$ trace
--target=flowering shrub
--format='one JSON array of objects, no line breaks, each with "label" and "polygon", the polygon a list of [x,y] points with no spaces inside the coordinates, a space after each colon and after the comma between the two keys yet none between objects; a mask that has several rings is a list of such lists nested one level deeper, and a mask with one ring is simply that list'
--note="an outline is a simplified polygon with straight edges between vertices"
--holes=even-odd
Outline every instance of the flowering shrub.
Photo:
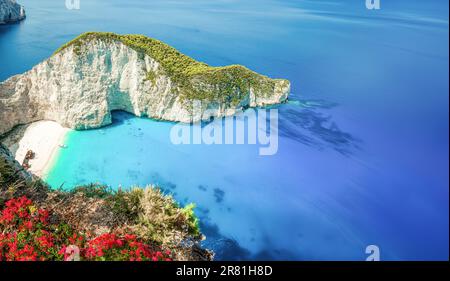
[{"label": "flowering shrub", "polygon": [[32,201],[23,196],[19,198],[7,201],[0,215],[0,261],[27,261],[66,260],[69,254],[67,250],[69,246],[76,246],[80,251],[80,259],[97,261],[112,260],[147,261],[171,261],[171,251],[158,251],[138,239],[135,235],[127,234],[122,236],[113,233],[109,233],[90,239],[86,236],[76,232],[71,227],[66,224],[53,224],[49,222],[50,213],[46,210],[37,208]]},{"label": "flowering shrub", "polygon": [[94,260],[120,260],[141,261],[145,260],[156,261],[170,261],[170,251],[163,252],[159,251],[154,251],[147,245],[138,241],[135,235],[126,235],[122,238],[114,234],[104,234],[91,240],[87,243],[84,254],[87,259]]}]

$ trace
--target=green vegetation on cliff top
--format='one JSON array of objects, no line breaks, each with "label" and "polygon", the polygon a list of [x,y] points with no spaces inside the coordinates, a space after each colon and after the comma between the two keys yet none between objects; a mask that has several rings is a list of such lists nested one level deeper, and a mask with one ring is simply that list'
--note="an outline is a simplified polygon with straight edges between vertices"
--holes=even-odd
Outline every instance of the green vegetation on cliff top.
[{"label": "green vegetation on cliff top", "polygon": [[[233,65],[221,67],[214,67],[197,61],[190,57],[183,54],[174,48],[158,40],[141,35],[120,35],[112,33],[100,32],[88,32],[81,35],[59,48],[55,54],[73,45],[75,54],[79,55],[83,54],[83,48],[89,40],[106,40],[119,41],[137,51],[146,54],[158,62],[165,73],[159,73],[169,76],[173,82],[175,82],[182,97],[192,100],[207,100],[236,105],[244,99],[252,88],[255,94],[267,96],[273,94],[277,79],[272,79],[254,72],[243,66],[239,65]],[[148,80],[152,81],[156,78],[154,73],[149,73]]]}]

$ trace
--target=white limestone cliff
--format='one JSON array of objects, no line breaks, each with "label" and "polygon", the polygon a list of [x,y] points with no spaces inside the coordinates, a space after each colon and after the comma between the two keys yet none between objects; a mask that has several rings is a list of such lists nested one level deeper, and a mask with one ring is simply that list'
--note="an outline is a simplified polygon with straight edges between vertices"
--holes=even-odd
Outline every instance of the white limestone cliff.
[{"label": "white limestone cliff", "polygon": [[[254,107],[280,103],[287,99],[290,89],[289,81],[280,79],[272,80],[274,87],[270,92],[262,93],[252,87],[238,103],[233,105],[212,100],[204,100],[199,114],[192,113],[192,100],[184,98],[179,94],[178,87],[163,68],[160,63],[146,53],[140,52],[119,41],[104,40],[100,38],[90,40],[82,45],[84,53],[80,54],[79,46],[71,44],[23,74],[14,76],[0,84],[0,135],[10,131],[14,126],[42,120],[53,120],[67,128],[84,129],[100,127],[111,123],[111,110],[123,110],[141,116],[170,121],[193,122],[208,118],[204,113],[206,109],[215,116],[227,116],[232,115],[246,107]],[[148,73],[156,73],[152,79],[148,79]],[[205,85],[210,88],[216,85]]]}]

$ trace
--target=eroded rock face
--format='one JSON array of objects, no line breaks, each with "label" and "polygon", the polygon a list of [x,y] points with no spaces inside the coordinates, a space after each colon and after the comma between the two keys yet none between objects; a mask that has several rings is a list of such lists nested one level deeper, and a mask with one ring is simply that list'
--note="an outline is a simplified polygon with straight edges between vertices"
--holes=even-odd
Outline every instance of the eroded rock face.
[{"label": "eroded rock face", "polygon": [[[145,53],[137,51],[121,42],[94,39],[83,45],[82,55],[77,45],[69,46],[38,65],[26,73],[12,77],[0,84],[0,135],[11,130],[14,126],[41,120],[53,120],[68,128],[83,129],[100,127],[111,123],[111,110],[123,110],[141,116],[171,121],[196,122],[214,116],[227,116],[232,115],[246,107],[252,107],[280,103],[286,99],[290,90],[290,83],[286,80],[275,80],[274,88],[268,93],[260,93],[252,89],[234,105],[209,100],[202,101],[200,110],[192,110],[193,101],[182,97],[179,93],[177,85],[166,73],[160,63]],[[156,73],[150,79],[148,73]],[[206,85],[206,87],[213,87],[216,85]]]},{"label": "eroded rock face", "polygon": [[7,148],[7,147],[0,143],[0,192],[4,188],[9,184],[19,181],[23,181],[23,182],[27,183],[32,182],[33,176],[28,172],[16,161],[14,157],[11,153]]},{"label": "eroded rock face", "polygon": [[0,24],[2,24],[19,21],[24,19],[26,17],[24,7],[18,4],[17,4],[15,0],[0,0]]}]

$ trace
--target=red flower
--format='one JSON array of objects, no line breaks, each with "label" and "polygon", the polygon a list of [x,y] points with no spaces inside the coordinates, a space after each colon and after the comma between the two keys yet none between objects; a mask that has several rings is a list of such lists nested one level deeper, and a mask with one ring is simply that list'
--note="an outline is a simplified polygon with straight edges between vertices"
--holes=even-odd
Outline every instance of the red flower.
[{"label": "red flower", "polygon": [[136,239],[136,235],[126,234],[125,234],[124,238],[129,241],[134,241]]},{"label": "red flower", "polygon": [[30,230],[33,228],[33,224],[32,221],[27,221],[23,223],[26,229]]},{"label": "red flower", "polygon": [[46,223],[48,219],[49,215],[49,212],[47,210],[41,209],[39,210],[38,211],[39,217],[39,221],[42,223]]}]

